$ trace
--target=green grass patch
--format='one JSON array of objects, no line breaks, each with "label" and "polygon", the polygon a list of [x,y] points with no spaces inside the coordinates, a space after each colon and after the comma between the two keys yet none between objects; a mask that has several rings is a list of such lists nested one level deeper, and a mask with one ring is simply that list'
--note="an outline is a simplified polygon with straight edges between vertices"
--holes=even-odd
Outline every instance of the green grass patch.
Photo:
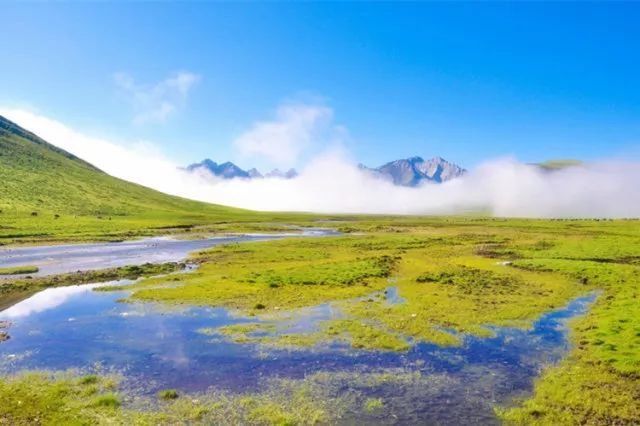
[{"label": "green grass patch", "polygon": [[265,382],[260,391],[236,394],[213,390],[204,394],[180,399],[176,390],[164,390],[158,394],[165,402],[158,406],[143,398],[137,401],[142,408],[126,407],[122,405],[123,395],[117,391],[117,383],[113,378],[98,376],[91,380],[66,373],[33,372],[0,379],[0,420],[1,424],[22,425],[38,424],[49,425],[144,425],[175,424],[258,425],[309,425],[335,423],[353,403],[347,396],[337,396],[320,376],[299,380],[273,379]]},{"label": "green grass patch", "polygon": [[364,407],[366,411],[371,412],[379,410],[383,408],[384,406],[383,400],[380,398],[369,398],[364,402]]},{"label": "green grass patch", "polygon": [[79,379],[69,374],[53,374],[34,372],[18,376],[0,379],[0,421],[6,424],[18,425],[35,424],[93,424],[104,423],[104,419],[113,416],[113,410],[119,406],[119,399],[112,393],[116,386],[114,379],[109,377],[98,377],[94,380],[87,381],[85,377]]},{"label": "green grass patch", "polygon": [[165,400],[174,400],[178,398],[179,394],[177,390],[173,389],[167,389],[159,392],[158,395],[159,398]]},{"label": "green grass patch", "polygon": [[118,408],[121,404],[120,400],[117,395],[111,393],[107,393],[109,394],[100,395],[94,398],[91,404],[96,407],[111,408]]},{"label": "green grass patch", "polygon": [[37,273],[40,269],[36,266],[19,266],[15,267],[0,267],[0,275],[17,275],[22,274]]},{"label": "green grass patch", "polygon": [[[201,265],[196,272],[178,275],[179,285],[167,286],[169,278],[161,277],[144,280],[128,288],[132,290],[131,299],[167,303],[221,306],[267,319],[272,315],[329,302],[343,313],[345,317],[319,323],[317,328],[304,336],[275,332],[256,334],[242,326],[223,329],[223,333],[238,341],[291,346],[297,343],[308,345],[332,341],[346,342],[359,349],[404,351],[410,347],[409,342],[427,341],[448,345],[459,344],[459,336],[443,330],[487,336],[491,334],[486,325],[528,326],[543,313],[566,304],[570,299],[586,292],[585,286],[557,273],[500,266],[495,260],[476,255],[477,246],[489,239],[505,239],[494,235],[462,233],[435,237],[429,228],[421,230],[412,229],[409,235],[380,233],[363,236],[350,236],[315,239],[293,239],[247,244],[229,244],[201,252],[193,259]],[[389,285],[396,286],[403,303],[391,304],[380,294]]]}]

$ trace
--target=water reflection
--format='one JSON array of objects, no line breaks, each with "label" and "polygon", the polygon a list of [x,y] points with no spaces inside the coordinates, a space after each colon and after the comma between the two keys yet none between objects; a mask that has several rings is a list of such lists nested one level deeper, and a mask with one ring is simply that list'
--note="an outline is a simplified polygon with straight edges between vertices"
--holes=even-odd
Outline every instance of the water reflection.
[{"label": "water reflection", "polygon": [[[187,307],[171,310],[153,304],[117,303],[127,292],[104,293],[92,291],[96,284],[46,290],[0,313],[0,320],[12,319],[11,339],[0,344],[0,372],[9,373],[25,369],[57,369],[78,368],[90,371],[98,365],[107,370],[115,370],[126,375],[125,385],[152,394],[160,389],[175,388],[187,391],[203,391],[213,386],[232,391],[254,390],[263,378],[274,377],[302,378],[315,372],[348,372],[360,374],[380,370],[416,372],[429,379],[411,386],[378,388],[375,395],[398,405],[394,420],[403,423],[479,423],[493,422],[493,405],[531,389],[533,380],[545,366],[560,359],[568,348],[565,320],[584,312],[595,296],[591,295],[576,299],[563,309],[544,315],[528,330],[494,328],[495,337],[483,339],[465,335],[462,346],[446,348],[431,344],[418,344],[406,353],[354,351],[342,345],[331,345],[311,350],[273,350],[249,345],[235,344],[219,336],[208,336],[197,332],[202,329],[256,320],[236,316],[221,308],[199,308]],[[334,315],[329,305],[321,305],[288,322],[287,331],[301,332],[311,329],[315,321]]]},{"label": "water reflection", "polygon": [[1,313],[3,318],[12,319],[28,316],[32,314],[39,313],[55,308],[63,304],[69,299],[75,296],[90,292],[96,287],[105,284],[89,284],[87,285],[81,285],[46,289],[12,306]]}]

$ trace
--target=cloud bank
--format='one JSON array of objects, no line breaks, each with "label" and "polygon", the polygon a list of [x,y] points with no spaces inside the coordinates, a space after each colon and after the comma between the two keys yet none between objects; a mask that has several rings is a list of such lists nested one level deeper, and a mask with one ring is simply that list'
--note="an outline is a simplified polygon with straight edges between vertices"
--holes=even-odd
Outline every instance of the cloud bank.
[{"label": "cloud bank", "polygon": [[[56,145],[92,163],[112,175],[169,193],[203,201],[259,210],[280,211],[308,211],[328,213],[441,214],[452,214],[480,211],[497,216],[510,217],[640,217],[640,164],[620,161],[607,161],[550,172],[507,158],[491,160],[472,170],[463,177],[440,185],[426,184],[417,188],[398,187],[360,171],[344,150],[332,149],[312,159],[300,172],[300,176],[294,179],[219,180],[205,172],[191,173],[182,170],[150,143],[128,143],[91,137],[49,118],[25,111],[0,109],[1,114]],[[254,126],[248,133],[257,133],[260,126]],[[314,118],[318,112],[308,112]]]},{"label": "cloud bank", "polygon": [[333,112],[330,108],[320,105],[297,103],[289,103],[280,106],[277,110],[274,119],[267,121],[259,121],[233,141],[234,148],[244,157],[263,158],[278,166],[290,166],[296,163],[302,153],[315,145],[328,141],[337,137],[340,133],[341,128],[333,124]]},{"label": "cloud bank", "polygon": [[190,72],[183,71],[172,74],[158,83],[150,85],[137,84],[131,75],[124,73],[115,73],[114,81],[124,98],[131,104],[134,113],[133,124],[163,123],[185,105],[189,94],[194,85],[201,79],[198,75]]}]

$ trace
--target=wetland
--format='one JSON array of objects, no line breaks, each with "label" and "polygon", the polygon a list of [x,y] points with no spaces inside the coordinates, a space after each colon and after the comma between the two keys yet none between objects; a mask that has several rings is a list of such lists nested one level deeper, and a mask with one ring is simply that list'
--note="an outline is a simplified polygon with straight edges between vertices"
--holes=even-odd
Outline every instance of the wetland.
[{"label": "wetland", "polygon": [[[610,223],[457,219],[363,220],[331,224],[337,231],[224,239],[187,249],[181,256],[161,258],[162,264],[127,276],[96,273],[74,282],[70,273],[51,285],[54,276],[31,277],[36,289],[0,311],[0,332],[7,337],[0,345],[0,394],[7,399],[22,398],[19,412],[10,404],[0,409],[0,415],[15,424],[64,422],[70,412],[86,423],[350,424],[372,422],[380,424],[520,424],[579,423],[589,418],[601,422],[633,423],[638,417],[638,342],[640,335],[637,322],[638,267],[632,260],[637,254],[637,229],[624,221]],[[29,287],[29,279],[9,277],[3,285],[20,284]],[[146,247],[136,261],[148,262],[147,254]],[[46,273],[45,264],[26,258]],[[590,399],[578,398],[589,388]]]}]

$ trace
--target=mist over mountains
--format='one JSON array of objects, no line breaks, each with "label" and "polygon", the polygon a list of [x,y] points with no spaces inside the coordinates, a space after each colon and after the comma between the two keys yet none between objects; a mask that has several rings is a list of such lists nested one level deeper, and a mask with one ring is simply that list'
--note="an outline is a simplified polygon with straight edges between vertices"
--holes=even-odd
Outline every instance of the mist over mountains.
[{"label": "mist over mountains", "polygon": [[[391,182],[396,186],[415,187],[425,182],[434,183],[442,183],[464,175],[467,171],[461,167],[440,157],[436,157],[426,160],[418,156],[405,159],[394,160],[376,168],[371,168],[361,164],[357,167],[372,177],[381,179]],[[210,159],[206,159],[200,162],[192,164],[186,167],[186,171],[192,171],[204,170],[219,178],[228,179],[250,179],[271,178],[290,179],[299,176],[298,172],[292,168],[285,172],[275,169],[267,173],[263,174],[255,168],[244,170],[231,162],[227,162],[218,164]]]},{"label": "mist over mountains", "polygon": [[[429,168],[427,162],[415,158],[391,162],[380,174],[353,162],[350,155],[340,150],[328,150],[313,157],[300,171],[296,179],[217,178],[210,173],[190,172],[151,144],[139,144],[88,135],[49,117],[22,110],[0,108],[0,114],[52,144],[116,177],[170,194],[201,201],[262,211],[296,211],[330,213],[409,214],[458,214],[470,212],[502,217],[577,218],[595,217],[621,218],[640,217],[640,165],[636,160],[604,159],[584,163],[574,160],[558,160],[541,163],[524,163],[510,157],[488,159],[456,178],[450,178],[455,167]],[[429,184],[425,177],[417,186],[405,186],[395,182],[413,185],[418,172],[442,184]],[[220,170],[232,176],[234,168],[222,163]],[[8,183],[0,179],[0,187]]]}]

